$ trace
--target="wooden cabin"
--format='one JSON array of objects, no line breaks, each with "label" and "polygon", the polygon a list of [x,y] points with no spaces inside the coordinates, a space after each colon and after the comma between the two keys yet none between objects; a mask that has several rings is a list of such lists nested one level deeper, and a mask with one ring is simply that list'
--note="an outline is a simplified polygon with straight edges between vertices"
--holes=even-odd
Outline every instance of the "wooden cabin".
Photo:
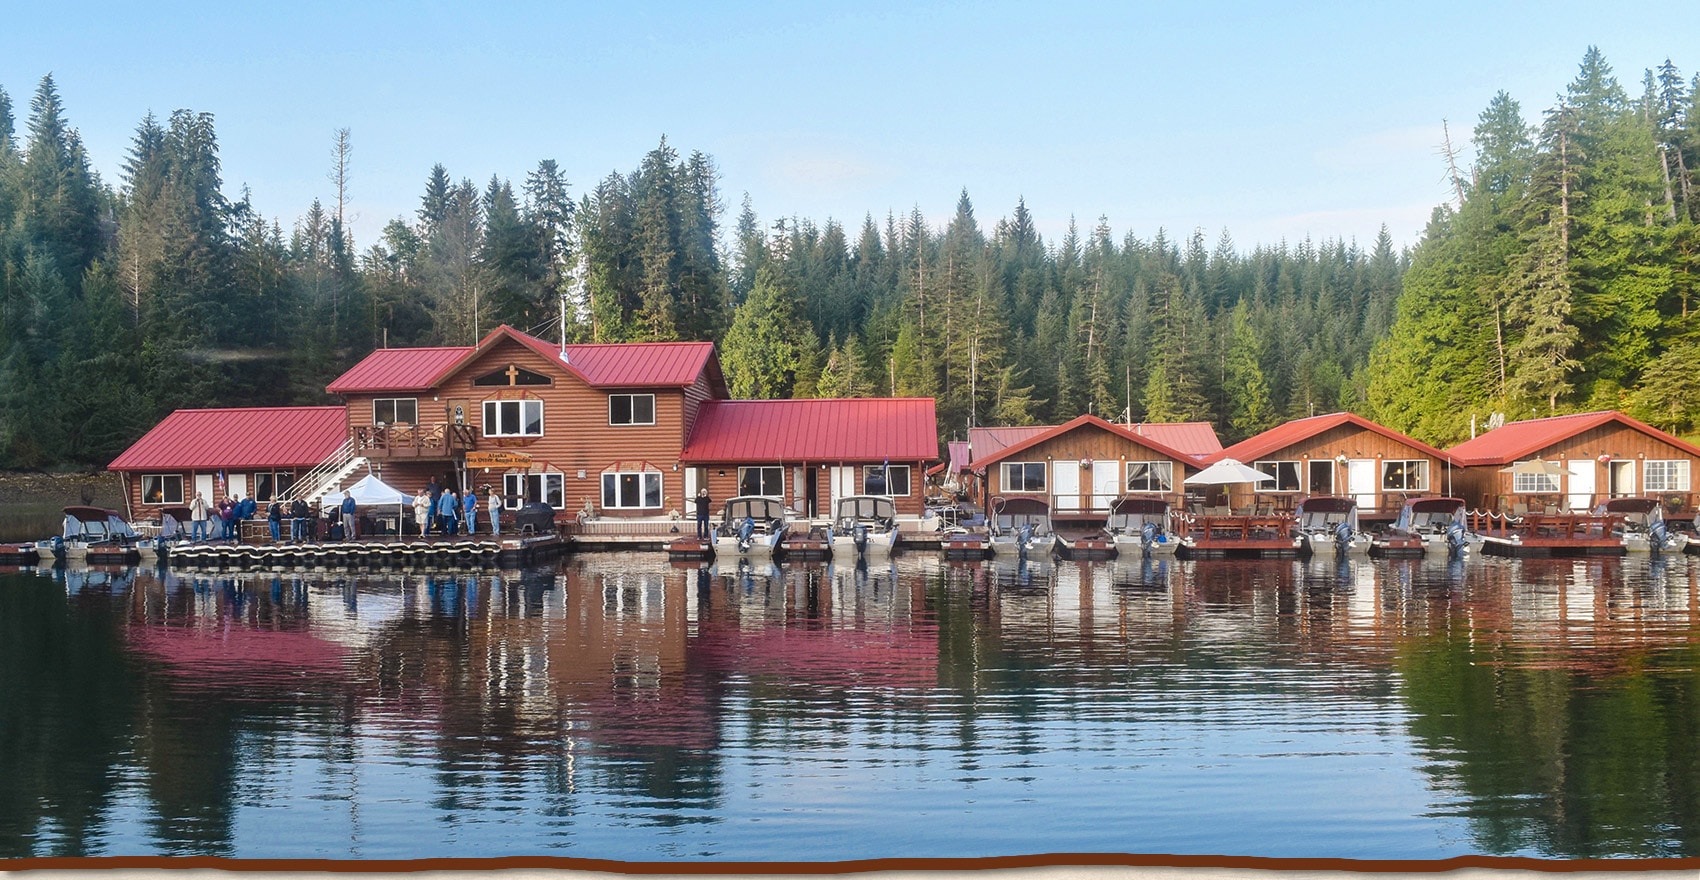
[{"label": "wooden cabin", "polygon": [[1177,507],[1181,504],[1183,481],[1188,468],[1195,470],[1201,465],[1196,457],[1161,442],[1095,416],[1085,414],[1065,424],[1032,433],[987,455],[976,448],[972,468],[983,477],[986,506],[996,497],[1035,497],[1050,503],[1052,519],[1102,522],[1118,497],[1131,493],[1165,496]]},{"label": "wooden cabin", "polygon": [[1232,458],[1276,478],[1272,482],[1229,486],[1227,505],[1239,511],[1265,507],[1274,512],[1291,512],[1300,498],[1313,495],[1351,496],[1356,502],[1362,515],[1391,517],[1408,497],[1450,493],[1451,461],[1449,454],[1352,413],[1342,412],[1289,421],[1229,447],[1210,460]]},{"label": "wooden cabin", "polygon": [[174,411],[109,464],[109,469],[121,475],[130,520],[155,520],[160,510],[187,506],[198,491],[210,505],[227,496],[236,499],[251,497],[262,507],[289,490],[296,478],[335,452],[348,438],[346,415],[343,406],[224,408]]},{"label": "wooden cabin", "polygon": [[810,519],[833,518],[837,499],[854,495],[880,495],[894,498],[898,515],[919,518],[924,512],[926,467],[939,457],[934,399],[930,398],[866,398],[860,399],[760,400],[716,400],[703,403],[689,440],[677,458],[684,466],[687,498],[694,497],[698,487],[705,486],[717,505],[739,494],[780,497],[794,516]]},{"label": "wooden cabin", "polygon": [[[1506,513],[1579,513],[1593,510],[1612,497],[1654,497],[1664,502],[1667,518],[1691,520],[1695,515],[1696,497],[1693,477],[1700,464],[1700,448],[1614,410],[1512,422],[1448,449],[1460,469],[1455,478],[1457,491],[1473,508]],[[1537,463],[1550,465],[1544,474]]]}]

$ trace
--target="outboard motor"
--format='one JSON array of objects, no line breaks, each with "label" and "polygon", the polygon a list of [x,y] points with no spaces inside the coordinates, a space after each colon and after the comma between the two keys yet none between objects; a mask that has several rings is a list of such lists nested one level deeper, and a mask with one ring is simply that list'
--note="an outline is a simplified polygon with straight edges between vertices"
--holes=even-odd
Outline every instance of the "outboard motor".
[{"label": "outboard motor", "polygon": [[1030,522],[1021,526],[1016,532],[1018,551],[1020,556],[1024,558],[1027,552],[1027,546],[1032,537],[1033,526]]},{"label": "outboard motor", "polygon": [[1461,523],[1454,521],[1447,528],[1445,532],[1446,542],[1449,549],[1453,551],[1460,551],[1467,545],[1467,532]]},{"label": "outboard motor", "polygon": [[753,534],[755,525],[752,517],[745,517],[740,523],[737,530],[737,535],[740,552],[747,551],[753,543]]},{"label": "outboard motor", "polygon": [[66,554],[65,542],[62,536],[55,535],[52,539],[52,554],[57,559],[64,559]]},{"label": "outboard motor", "polygon": [[853,535],[853,542],[858,551],[865,551],[867,547],[869,539],[867,526],[863,523],[858,523],[854,526]]},{"label": "outboard motor", "polygon": [[1141,543],[1142,555],[1148,557],[1151,553],[1151,549],[1157,537],[1157,528],[1154,522],[1146,522],[1141,529]]},{"label": "outboard motor", "polygon": [[1341,553],[1348,552],[1354,533],[1350,523],[1343,521],[1336,525],[1334,532],[1334,537],[1337,551]]},{"label": "outboard motor", "polygon": [[1649,531],[1649,546],[1651,551],[1655,553],[1662,552],[1665,548],[1670,534],[1663,520],[1651,524]]}]

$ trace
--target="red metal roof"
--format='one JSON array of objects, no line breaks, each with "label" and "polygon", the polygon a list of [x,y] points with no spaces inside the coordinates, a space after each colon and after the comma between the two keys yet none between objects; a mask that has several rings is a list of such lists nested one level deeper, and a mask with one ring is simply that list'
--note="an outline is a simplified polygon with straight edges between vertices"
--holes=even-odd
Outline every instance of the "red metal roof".
[{"label": "red metal roof", "polygon": [[110,463],[111,470],[207,470],[313,466],[321,462],[348,438],[348,416],[345,406],[176,410]]},{"label": "red metal roof", "polygon": [[970,464],[976,463],[981,459],[994,455],[1009,446],[1017,444],[1044,433],[1053,430],[1055,426],[1014,426],[1010,427],[978,427],[969,429],[969,440],[972,456]]},{"label": "red metal roof", "polygon": [[1202,459],[1222,451],[1223,448],[1211,422],[1188,422],[1184,423],[1142,423],[1124,426],[1134,434],[1152,438],[1171,448],[1187,453],[1196,458]]},{"label": "red metal roof", "polygon": [[[593,387],[670,387],[691,385],[708,369],[711,383],[722,384],[717,370],[712,369],[713,342],[661,342],[657,343],[568,344],[565,368]],[[502,324],[472,347],[378,349],[326,387],[330,393],[422,391],[435,387],[464,365],[503,339],[512,339],[558,365],[560,346]]]},{"label": "red metal roof", "polygon": [[930,398],[869,398],[861,399],[753,400],[715,400],[702,404],[696,424],[680,457],[683,462],[737,462],[932,461],[938,457],[934,400]]},{"label": "red metal roof", "polygon": [[1456,463],[1465,466],[1506,464],[1528,456],[1578,434],[1612,422],[1616,422],[1668,443],[1690,455],[1700,457],[1700,448],[1616,411],[1600,411],[1513,422],[1454,446],[1449,451]]},{"label": "red metal roof", "polygon": [[1435,457],[1443,462],[1453,462],[1452,455],[1355,414],[1342,412],[1289,421],[1224,449],[1208,461],[1230,458],[1243,462],[1251,462],[1268,454],[1308,439],[1316,435],[1343,425],[1351,425],[1383,436]]},{"label": "red metal roof", "polygon": [[975,470],[983,470],[984,466],[1003,460],[1045,441],[1082,427],[1090,426],[1106,431],[1183,463],[1197,459],[1152,437],[1135,434],[1127,427],[1115,424],[1093,415],[1082,415],[1062,425],[1044,429],[1019,442],[1013,443],[988,456],[976,456],[973,465]]}]

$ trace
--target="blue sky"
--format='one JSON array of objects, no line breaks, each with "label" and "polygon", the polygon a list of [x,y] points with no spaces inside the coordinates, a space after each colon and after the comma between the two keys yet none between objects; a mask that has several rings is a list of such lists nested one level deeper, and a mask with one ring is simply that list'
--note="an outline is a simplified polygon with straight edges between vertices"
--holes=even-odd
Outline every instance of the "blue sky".
[{"label": "blue sky", "polygon": [[1118,235],[1230,231],[1237,245],[1352,237],[1368,246],[1383,222],[1401,244],[1414,242],[1432,207],[1449,196],[1439,148],[1443,118],[1460,146],[1493,93],[1506,89],[1534,121],[1572,77],[1587,45],[1598,45],[1633,94],[1645,69],[1669,57],[1690,77],[1700,65],[1700,19],[1666,3],[1164,3],[746,3],[514,3],[491,9],[471,3],[12,3],[0,13],[0,78],[22,126],[38,78],[50,71],[102,174],[112,181],[142,115],[184,108],[215,113],[228,190],[250,187],[259,210],[289,227],[315,197],[329,201],[332,132],[352,129],[352,230],[363,247],[391,217],[412,216],[432,163],[483,183],[494,173],[519,184],[542,157],[558,160],[578,196],[611,171],[630,171],[663,134],[681,151],[701,150],[717,160],[729,226],[746,191],[764,222],[786,216],[859,222],[916,207],[941,226],[966,187],[985,229],[1023,198],[1053,240],[1074,216],[1088,230],[1102,214]]}]

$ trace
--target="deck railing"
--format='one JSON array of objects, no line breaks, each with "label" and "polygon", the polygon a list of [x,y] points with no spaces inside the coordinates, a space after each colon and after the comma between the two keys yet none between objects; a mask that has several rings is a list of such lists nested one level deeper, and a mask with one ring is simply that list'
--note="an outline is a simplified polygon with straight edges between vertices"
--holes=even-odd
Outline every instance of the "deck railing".
[{"label": "deck railing", "polygon": [[477,433],[471,425],[443,423],[434,425],[412,425],[408,424],[357,426],[353,429],[353,442],[358,454],[375,459],[384,460],[398,458],[443,459],[451,458],[476,448]]}]

